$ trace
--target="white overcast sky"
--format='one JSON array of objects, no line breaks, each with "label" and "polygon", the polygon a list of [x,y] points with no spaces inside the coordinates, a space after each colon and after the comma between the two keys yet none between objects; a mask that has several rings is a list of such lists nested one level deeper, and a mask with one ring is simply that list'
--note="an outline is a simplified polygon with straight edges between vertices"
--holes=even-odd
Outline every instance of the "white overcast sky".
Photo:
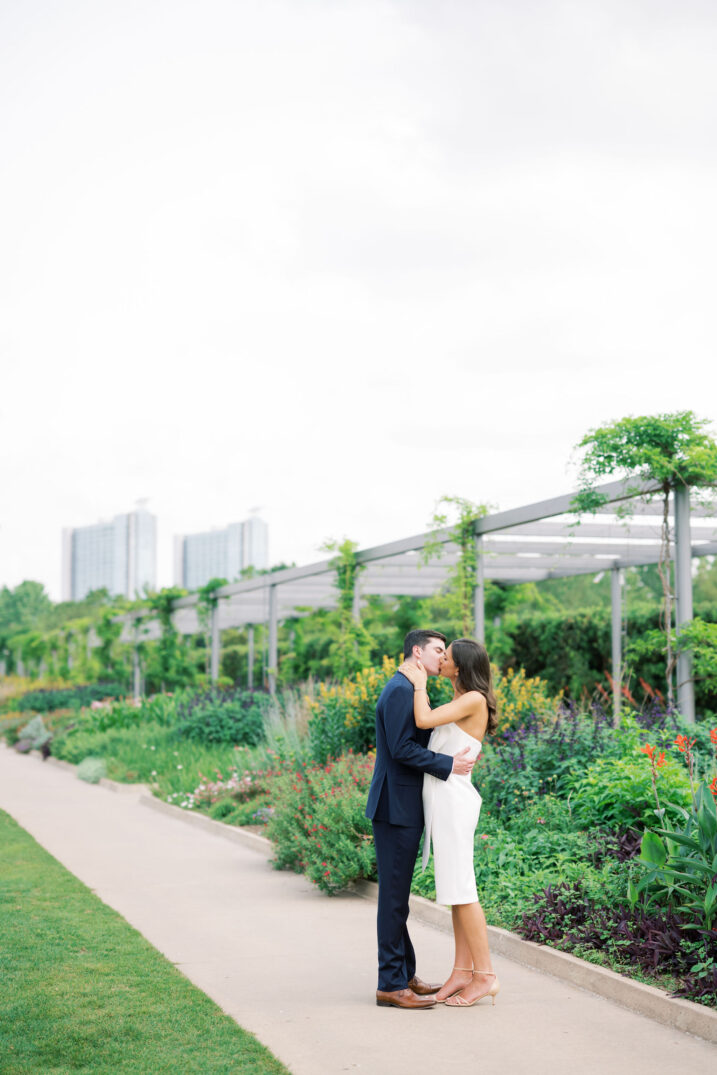
[{"label": "white overcast sky", "polygon": [[570,451],[588,427],[626,415],[688,408],[717,419],[715,268],[717,245],[717,5],[711,0],[495,0],[74,0],[5,0],[0,8],[0,439],[0,585],[38,578],[59,599],[61,528],[111,517],[146,497],[159,522],[159,584],[172,583],[172,537],[241,519],[256,507],[269,524],[271,561],[311,562],[326,538],[348,536],[366,547],[425,529],[437,498],[451,493],[504,508],[569,491],[576,482]]}]

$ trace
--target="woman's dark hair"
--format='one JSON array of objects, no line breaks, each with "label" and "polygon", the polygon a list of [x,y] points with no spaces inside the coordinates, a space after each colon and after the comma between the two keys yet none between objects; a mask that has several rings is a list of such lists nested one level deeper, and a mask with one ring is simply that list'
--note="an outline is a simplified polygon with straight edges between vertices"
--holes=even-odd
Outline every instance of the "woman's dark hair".
[{"label": "woman's dark hair", "polygon": [[493,687],[491,666],[485,646],[471,639],[461,638],[451,642],[451,656],[458,671],[457,684],[463,692],[477,691],[485,696],[488,707],[488,719],[487,730],[489,734],[494,734],[498,724],[497,703]]}]

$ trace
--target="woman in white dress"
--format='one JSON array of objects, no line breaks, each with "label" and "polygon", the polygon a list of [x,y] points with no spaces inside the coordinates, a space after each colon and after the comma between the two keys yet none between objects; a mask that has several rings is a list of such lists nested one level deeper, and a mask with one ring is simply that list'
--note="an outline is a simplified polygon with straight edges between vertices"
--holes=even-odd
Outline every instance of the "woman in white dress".
[{"label": "woman in white dress", "polygon": [[[489,994],[494,1004],[500,984],[492,968],[485,915],[478,900],[474,869],[474,837],[482,799],[467,776],[450,775],[444,782],[425,773],[423,791],[425,824],[423,864],[425,868],[433,844],[437,903],[451,904],[455,946],[455,964],[451,974],[435,996],[436,1001],[452,1007],[470,1006]],[[431,710],[426,690],[427,674],[422,665],[403,664],[399,670],[414,684],[414,717],[418,728],[433,728],[428,748],[443,753],[454,753],[468,746],[473,748],[468,756],[478,757],[486,732],[493,733],[497,725],[497,710],[488,655],[483,645],[469,639],[457,639],[449,646],[439,672],[450,679],[454,690],[452,702]]]}]

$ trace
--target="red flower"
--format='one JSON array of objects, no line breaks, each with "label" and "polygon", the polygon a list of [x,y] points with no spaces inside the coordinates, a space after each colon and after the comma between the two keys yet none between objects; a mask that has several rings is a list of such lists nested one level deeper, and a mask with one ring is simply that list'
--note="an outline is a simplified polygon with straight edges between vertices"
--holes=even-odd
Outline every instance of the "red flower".
[{"label": "red flower", "polygon": [[709,790],[711,791],[713,796],[717,799],[717,777],[715,777],[712,782],[709,786]]},{"label": "red flower", "polygon": [[717,745],[717,728],[715,728],[710,731],[710,739],[713,744]]},{"label": "red flower", "polygon": [[665,752],[660,752],[659,756],[655,756],[655,748],[648,743],[640,749],[640,752],[649,756],[654,771],[657,768],[662,767],[665,763]]}]

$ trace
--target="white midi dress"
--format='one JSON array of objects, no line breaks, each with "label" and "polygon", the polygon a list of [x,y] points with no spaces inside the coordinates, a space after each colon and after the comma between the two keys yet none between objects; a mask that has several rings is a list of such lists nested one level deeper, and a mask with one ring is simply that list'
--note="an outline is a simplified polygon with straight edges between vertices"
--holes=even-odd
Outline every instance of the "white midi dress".
[{"label": "white midi dress", "polygon": [[[425,826],[422,866],[426,868],[432,843],[434,856],[436,903],[450,905],[476,902],[478,898],[474,870],[474,839],[482,801],[469,776],[451,773],[445,781],[425,773],[423,787],[423,799]],[[434,728],[428,745],[430,750],[440,753],[454,755],[468,746],[470,750],[468,757],[477,758],[482,743],[453,722]]]}]

